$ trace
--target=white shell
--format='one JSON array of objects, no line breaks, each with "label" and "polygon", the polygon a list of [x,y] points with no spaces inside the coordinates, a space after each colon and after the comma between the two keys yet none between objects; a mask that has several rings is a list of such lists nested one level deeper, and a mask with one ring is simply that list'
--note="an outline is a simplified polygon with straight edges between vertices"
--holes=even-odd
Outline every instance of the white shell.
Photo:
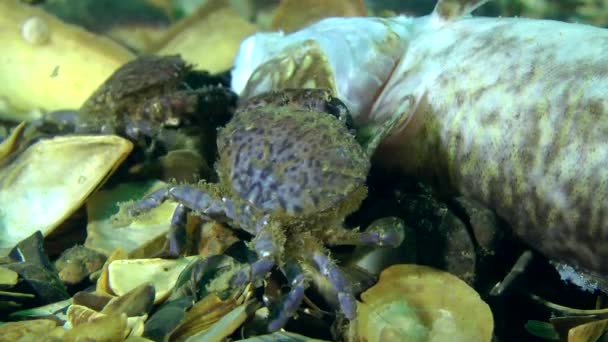
[{"label": "white shell", "polygon": [[47,235],[80,207],[91,193],[96,190],[128,155],[133,146],[128,140],[115,136],[66,136],[40,141],[30,147],[9,163],[0,167],[0,240],[0,248],[10,248],[15,244],[38,230]]},{"label": "white shell", "polygon": [[[254,70],[267,61],[291,49],[301,47],[304,42],[313,40],[318,44],[330,63],[336,81],[338,97],[345,103],[356,119],[360,113],[368,112],[376,96],[405,50],[410,27],[411,18],[401,16],[392,18],[330,18],[322,20],[300,31],[287,35],[280,33],[258,33],[243,41],[232,73],[232,88],[239,94],[243,91]],[[267,79],[255,80],[255,91],[251,95],[255,95],[275,88],[273,83],[279,75],[265,75]],[[282,71],[277,69],[277,73]]]}]

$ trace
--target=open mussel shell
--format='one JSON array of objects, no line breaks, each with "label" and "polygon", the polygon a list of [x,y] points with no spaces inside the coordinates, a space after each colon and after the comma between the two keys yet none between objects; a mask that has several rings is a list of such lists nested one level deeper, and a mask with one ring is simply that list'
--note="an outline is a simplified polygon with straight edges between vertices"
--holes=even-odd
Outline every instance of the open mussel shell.
[{"label": "open mussel shell", "polygon": [[2,208],[0,248],[9,248],[26,237],[39,230],[46,236],[81,206],[91,193],[95,191],[112,173],[128,155],[133,147],[132,143],[120,137],[109,136],[67,136],[41,140],[29,147],[19,155],[0,167],[0,208]]},{"label": "open mussel shell", "polygon": [[490,308],[480,297],[477,292],[456,276],[427,266],[402,264],[389,267],[381,273],[378,283],[360,295],[362,300],[357,307],[357,317],[350,329],[355,328],[354,336],[349,336],[349,340],[378,341],[400,340],[415,341],[491,341],[493,330],[493,317]]}]

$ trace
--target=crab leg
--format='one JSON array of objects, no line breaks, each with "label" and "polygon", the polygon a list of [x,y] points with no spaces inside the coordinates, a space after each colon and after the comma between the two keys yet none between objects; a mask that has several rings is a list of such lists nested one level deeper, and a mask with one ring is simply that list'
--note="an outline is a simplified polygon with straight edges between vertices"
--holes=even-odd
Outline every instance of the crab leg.
[{"label": "crab leg", "polygon": [[269,321],[268,329],[271,333],[282,328],[286,323],[295,313],[300,306],[304,297],[304,292],[307,286],[303,270],[297,261],[293,260],[285,261],[285,266],[281,269],[290,284],[290,291],[280,299],[280,301],[271,309],[271,317]]},{"label": "crab leg", "polygon": [[173,187],[165,188],[155,191],[129,209],[130,215],[137,215],[143,212],[154,208],[158,206],[168,199],[175,201],[179,203],[174,212],[171,221],[170,231],[168,234],[169,248],[169,252],[175,255],[179,255],[182,251],[185,245],[187,216],[188,212],[195,210],[212,219],[226,218],[231,219],[230,212],[226,210],[225,203],[214,199],[202,189],[193,188],[186,186],[175,186]]},{"label": "crab leg", "polygon": [[366,245],[379,246],[396,247],[400,245],[403,241],[405,233],[405,224],[402,219],[394,217],[386,217],[373,222],[366,231],[362,232],[354,230],[350,230],[342,227],[335,228],[331,230],[331,234],[327,234],[326,241],[328,245]]},{"label": "crab leg", "polygon": [[188,186],[180,186],[176,186],[160,189],[153,192],[130,208],[129,212],[133,215],[137,215],[145,211],[155,208],[167,200],[171,200],[182,204],[185,208],[199,212],[203,215],[212,219],[233,219],[228,216],[224,203],[222,201],[213,199],[206,191]]},{"label": "crab leg", "polygon": [[347,319],[352,320],[355,318],[356,312],[356,302],[350,282],[342,271],[331,259],[321,252],[314,252],[311,258],[317,268],[332,284],[336,290],[340,307]]},{"label": "crab leg", "polygon": [[238,284],[244,284],[245,282],[252,281],[263,278],[275,265],[275,259],[278,253],[277,245],[273,237],[273,232],[272,225],[268,220],[268,214],[263,219],[258,222],[255,229],[256,233],[255,239],[253,241],[255,251],[258,257],[256,261],[251,264],[250,272],[242,271],[237,274],[233,279],[233,283]]},{"label": "crab leg", "polygon": [[178,204],[172,216],[170,230],[167,237],[169,244],[169,252],[174,255],[180,255],[184,248],[186,241],[186,231],[187,215],[189,211],[183,204]]}]

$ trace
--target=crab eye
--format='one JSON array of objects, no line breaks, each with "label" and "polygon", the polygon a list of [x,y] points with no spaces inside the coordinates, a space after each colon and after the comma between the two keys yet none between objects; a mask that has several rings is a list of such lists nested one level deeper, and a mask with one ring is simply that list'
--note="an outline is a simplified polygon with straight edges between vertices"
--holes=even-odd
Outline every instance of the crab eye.
[{"label": "crab eye", "polygon": [[353,124],[353,120],[349,110],[345,104],[339,98],[332,97],[326,104],[326,109],[328,113],[333,115],[349,129],[349,130],[354,129]]}]

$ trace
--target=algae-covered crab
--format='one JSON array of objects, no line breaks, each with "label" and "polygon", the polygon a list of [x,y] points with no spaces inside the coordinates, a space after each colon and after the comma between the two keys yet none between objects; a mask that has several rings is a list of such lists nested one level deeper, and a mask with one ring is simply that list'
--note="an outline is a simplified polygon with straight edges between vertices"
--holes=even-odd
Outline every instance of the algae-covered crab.
[{"label": "algae-covered crab", "polygon": [[[329,280],[336,289],[341,310],[347,318],[353,319],[356,311],[355,300],[350,282],[330,257],[324,245],[364,244],[397,246],[403,239],[403,228],[397,220],[394,226],[365,232],[344,229],[342,225],[345,216],[357,209],[367,192],[365,181],[370,165],[368,156],[339,118],[346,107],[323,90],[305,90],[305,98],[297,94],[297,89],[253,98],[242,106],[231,120],[220,132],[218,138],[218,162],[219,184],[205,184],[200,186],[178,185],[156,191],[130,209],[135,214],[156,206],[168,199],[179,202],[174,216],[172,252],[180,252],[175,236],[182,233],[187,211],[192,210],[207,218],[227,221],[234,227],[239,228],[255,236],[251,245],[259,258],[250,266],[251,273],[240,273],[235,277],[234,282],[252,281],[264,277],[276,264],[290,282],[291,290],[273,310],[268,330],[280,329],[300,306],[307,284],[304,264],[310,264]],[[319,110],[319,108],[338,108],[337,116]],[[284,102],[286,97],[296,102]]]},{"label": "algae-covered crab", "polygon": [[79,133],[94,133],[119,134],[137,142],[145,137],[164,140],[163,129],[195,125],[214,119],[221,122],[227,120],[230,110],[236,103],[236,96],[227,88],[224,80],[220,77],[211,75],[205,72],[195,71],[179,56],[167,56],[143,55],[125,64],[114,72],[85,102],[78,111],[59,111],[49,113],[43,120],[43,124],[57,126],[61,129],[67,128]]}]

